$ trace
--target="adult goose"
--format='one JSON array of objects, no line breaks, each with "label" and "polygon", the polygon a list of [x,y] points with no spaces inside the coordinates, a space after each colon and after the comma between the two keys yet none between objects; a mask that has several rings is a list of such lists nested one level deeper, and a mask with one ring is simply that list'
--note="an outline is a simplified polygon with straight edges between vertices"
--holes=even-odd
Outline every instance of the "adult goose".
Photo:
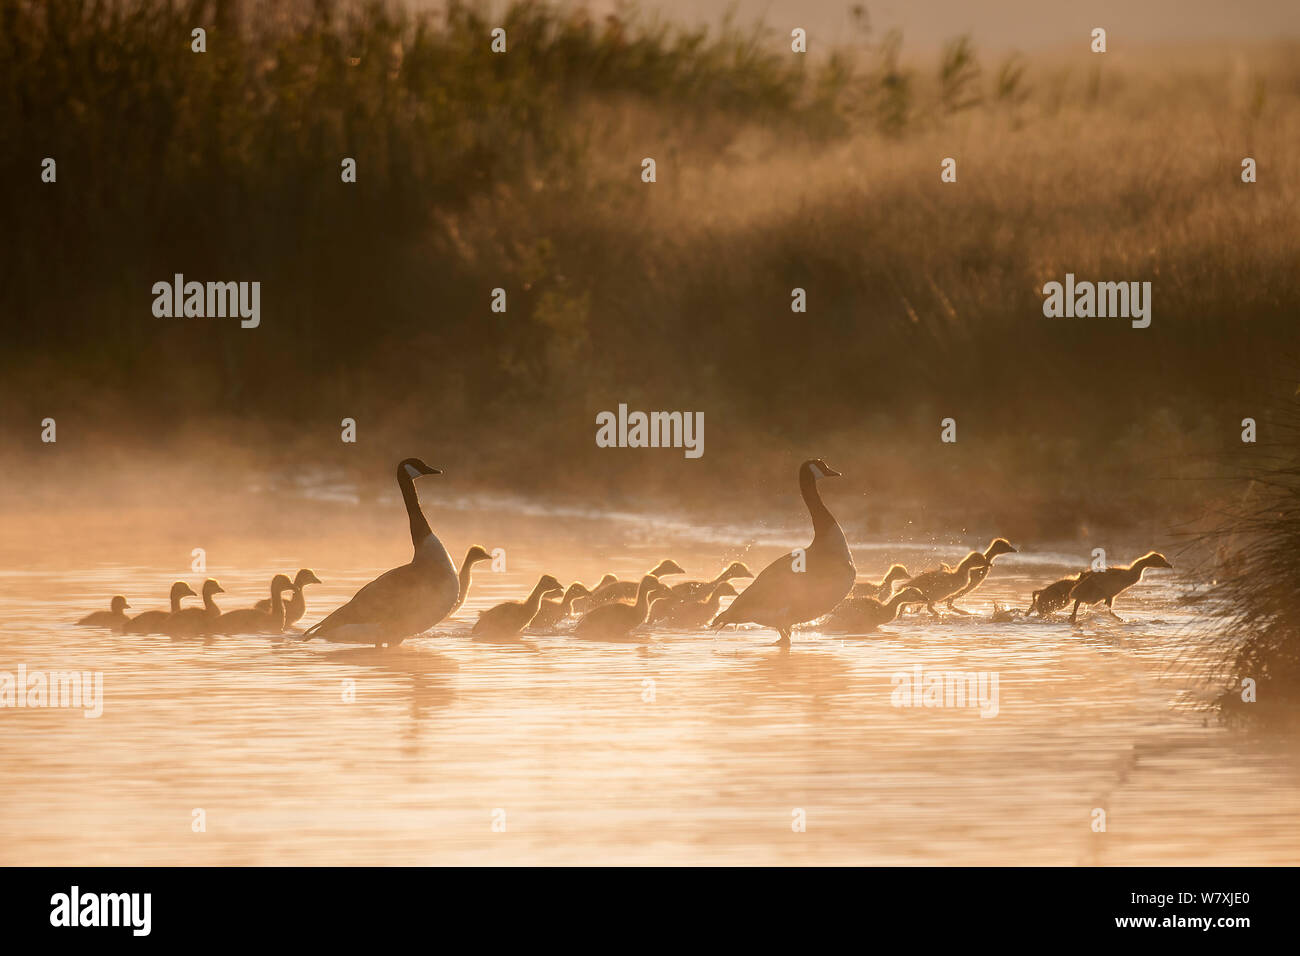
[{"label": "adult goose", "polygon": [[459,579],[455,568],[444,546],[433,533],[421,510],[413,481],[419,476],[442,474],[419,459],[409,457],[398,464],[397,478],[406,507],[414,553],[409,563],[386,572],[359,590],[350,601],[304,632],[304,640],[320,637],[333,642],[396,645],[408,637],[427,630],[443,620],[455,605],[459,595]]},{"label": "adult goose", "polygon": [[741,578],[752,578],[753,574],[742,562],[733,562],[721,573],[710,581],[686,581],[671,586],[671,601],[698,600],[705,598],[720,584]]},{"label": "adult goose", "polygon": [[631,631],[645,623],[651,608],[655,602],[665,597],[669,592],[667,587],[661,584],[654,575],[646,574],[638,584],[635,603],[629,604],[614,602],[593,609],[585,614],[574,629],[574,636],[586,640],[611,641],[623,641],[629,639]]},{"label": "adult goose", "polygon": [[696,628],[706,626],[717,613],[721,598],[725,596],[734,596],[738,593],[728,580],[716,584],[702,597],[689,596],[683,599],[678,599],[671,589],[668,596],[653,606],[648,623],[664,626]]},{"label": "adult goose", "polygon": [[887,600],[892,592],[894,582],[898,580],[908,581],[911,577],[905,566],[898,564],[893,564],[889,568],[881,582],[857,581],[850,593],[850,600],[866,598],[882,601]]},{"label": "adult goose", "polygon": [[[608,603],[629,601],[635,599],[639,591],[639,582],[616,580],[610,583],[599,586],[586,598],[580,603],[580,610],[588,611]],[[674,561],[666,559],[647,572],[645,576],[652,576],[658,579],[665,576],[681,574],[685,573],[683,568]]]},{"label": "adult goose", "polygon": [[924,598],[922,602],[933,615],[939,616],[933,604],[946,600],[966,586],[977,569],[983,566],[987,560],[981,552],[971,551],[955,569],[945,564],[937,569],[928,570],[910,579],[909,586],[921,592]]},{"label": "adult goose", "polygon": [[280,634],[285,626],[285,606],[282,594],[294,587],[291,579],[286,574],[276,574],[271,581],[269,609],[264,611],[256,607],[234,610],[220,615],[208,623],[208,633],[225,634]]},{"label": "adult goose", "polygon": [[799,489],[813,521],[814,537],[808,548],[789,553],[768,565],[748,587],[709,625],[713,629],[729,624],[755,623],[776,629],[780,635],[779,645],[789,645],[793,626],[825,615],[839,604],[855,583],[856,570],[843,531],[823,502],[817,486],[822,478],[840,476],[821,459],[804,461],[799,470]]},{"label": "adult goose", "polygon": [[105,627],[120,631],[130,619],[124,612],[130,606],[123,595],[116,595],[111,599],[109,611],[102,610],[89,613],[76,622],[76,626]]},{"label": "adult goose", "polygon": [[1031,595],[1031,604],[1025,613],[1026,617],[1036,612],[1041,618],[1045,618],[1069,604],[1070,593],[1083,576],[1092,572],[1082,572],[1073,576],[1056,581],[1045,588],[1033,591]]},{"label": "adult goose", "polygon": [[463,560],[458,576],[458,592],[456,600],[448,615],[452,614],[462,606],[467,596],[471,581],[472,568],[474,564],[491,560],[491,555],[485,548],[479,545],[474,545],[469,548]]},{"label": "adult goose", "polygon": [[963,596],[970,593],[978,587],[988,575],[991,570],[993,560],[1000,555],[1010,553],[1017,553],[1017,549],[1012,546],[1006,538],[994,538],[983,553],[987,563],[973,567],[968,583],[962,588],[947,598],[945,602],[949,609],[962,613],[969,613],[955,607],[953,602]]},{"label": "adult goose", "polygon": [[563,593],[564,588],[556,578],[548,574],[541,577],[525,601],[506,602],[487,609],[481,613],[472,630],[472,634],[477,637],[504,638],[516,638],[533,620],[537,614],[544,596]]},{"label": "adult goose", "polygon": [[170,611],[162,611],[154,610],[144,612],[127,622],[123,628],[123,633],[136,634],[161,633],[163,623],[170,614],[177,613],[181,608],[180,602],[186,596],[197,596],[190,586],[182,581],[176,581],[172,586],[169,593]]},{"label": "adult goose", "polygon": [[1120,593],[1139,581],[1147,568],[1160,569],[1172,569],[1172,565],[1162,553],[1151,551],[1126,567],[1118,567],[1084,574],[1070,592],[1069,597],[1074,603],[1069,623],[1075,623],[1080,603],[1088,605],[1104,602],[1113,617],[1119,620],[1113,611],[1113,600]]},{"label": "adult goose", "polygon": [[827,632],[866,633],[895,620],[903,603],[916,603],[924,600],[923,592],[913,587],[903,587],[886,602],[869,597],[851,597],[840,604],[832,613],[826,624]]},{"label": "adult goose", "polygon": [[202,588],[203,607],[199,608],[191,607],[182,609],[168,616],[162,626],[163,631],[171,636],[192,636],[206,633],[221,613],[214,600],[214,594],[225,592],[215,579],[208,578]]},{"label": "adult goose", "polygon": [[[291,585],[292,591],[291,597],[285,606],[285,614],[284,627],[287,628],[302,618],[305,612],[305,596],[303,590],[307,584],[317,584],[322,583],[312,570],[304,568],[298,571]],[[262,599],[255,604],[255,609],[269,612],[271,608],[271,599]]]},{"label": "adult goose", "polygon": [[535,631],[552,631],[571,614],[574,601],[591,593],[587,587],[579,582],[574,582],[564,592],[560,599],[543,599],[537,613],[529,624],[529,629]]}]

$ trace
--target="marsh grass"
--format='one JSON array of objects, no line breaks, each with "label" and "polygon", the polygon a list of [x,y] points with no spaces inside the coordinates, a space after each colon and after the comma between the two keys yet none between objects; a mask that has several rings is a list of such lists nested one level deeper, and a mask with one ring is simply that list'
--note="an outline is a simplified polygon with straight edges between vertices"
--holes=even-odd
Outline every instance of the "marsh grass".
[{"label": "marsh grass", "polygon": [[[367,468],[413,437],[463,449],[486,480],[517,486],[523,458],[537,487],[613,490],[632,477],[643,495],[683,495],[682,478],[629,455],[592,460],[592,416],[615,405],[704,410],[710,423],[706,461],[740,460],[784,489],[787,459],[814,445],[869,478],[899,526],[961,514],[1071,535],[1152,517],[1174,503],[1155,479],[1186,474],[1201,452],[1231,447],[1242,410],[1295,334],[1300,75],[1289,49],[1054,60],[1019,57],[985,64],[969,42],[956,40],[936,64],[910,58],[898,33],[796,57],[782,32],[730,27],[707,31],[516,3],[504,14],[511,52],[489,53],[490,21],[467,5],[419,15],[392,4],[254,4],[0,0],[0,202],[11,225],[0,266],[5,426],[27,448],[32,422],[51,414],[78,424],[67,441],[174,448],[198,431],[275,456],[345,457]],[[214,320],[154,320],[149,288],[178,271],[194,278],[262,280],[264,327],[250,333]],[[1044,320],[1038,289],[1070,270],[1083,277],[1154,281],[1154,325],[1140,332],[1112,320]],[[364,422],[365,449],[340,449],[332,434],[343,414]],[[735,478],[707,465],[690,473],[703,499]],[[939,418],[958,417],[959,445],[938,446]],[[1239,183],[1242,155],[1260,159],[1261,183]],[[190,53],[190,28],[209,23],[208,54]],[[38,182],[41,157],[59,159],[58,186]],[[942,157],[958,158],[958,184],[939,183]],[[790,313],[791,288],[808,289],[810,313]],[[342,157],[358,159],[359,183],[339,183]],[[658,183],[640,182],[642,157],[657,158]],[[487,308],[494,287],[509,293],[506,315]]]}]

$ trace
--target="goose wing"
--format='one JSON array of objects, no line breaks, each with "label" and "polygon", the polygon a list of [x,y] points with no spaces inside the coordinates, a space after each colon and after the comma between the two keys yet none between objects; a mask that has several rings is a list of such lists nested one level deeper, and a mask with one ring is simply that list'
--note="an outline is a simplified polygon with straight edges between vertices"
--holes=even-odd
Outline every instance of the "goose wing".
[{"label": "goose wing", "polygon": [[790,552],[765,567],[748,587],[737,596],[723,613],[712,621],[711,627],[727,623],[757,622],[786,614],[790,609],[792,592],[797,588],[798,582],[807,572],[794,572],[795,552]]},{"label": "goose wing", "polygon": [[427,595],[429,585],[427,579],[414,564],[407,564],[385,572],[361,588],[350,600],[304,632],[304,639],[323,635],[334,629],[347,626],[385,623],[401,613],[403,609],[418,605]]}]

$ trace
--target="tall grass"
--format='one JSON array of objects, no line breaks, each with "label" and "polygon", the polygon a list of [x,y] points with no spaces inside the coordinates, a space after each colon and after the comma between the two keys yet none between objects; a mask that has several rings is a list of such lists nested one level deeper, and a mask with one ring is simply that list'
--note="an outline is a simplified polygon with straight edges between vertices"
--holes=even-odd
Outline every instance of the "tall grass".
[{"label": "tall grass", "polygon": [[[1300,90],[1293,56],[1257,57],[1247,65],[1108,61],[1103,83],[1091,82],[1092,60],[1053,64],[1015,58],[985,67],[970,42],[955,41],[937,64],[909,60],[896,33],[854,49],[791,54],[787,34],[727,26],[718,31],[589,16],[518,2],[503,13],[510,53],[490,53],[491,20],[465,4],[418,16],[395,4],[253,4],[0,0],[0,204],[10,225],[0,263],[4,428],[28,438],[32,422],[51,414],[109,442],[168,445],[201,427],[321,457],[338,451],[337,421],[356,417],[375,455],[419,435],[472,448],[507,483],[527,456],[561,485],[592,452],[593,413],[618,404],[703,409],[710,422],[708,458],[750,458],[766,474],[797,447],[839,448],[900,501],[921,496],[1065,534],[1152,513],[1168,502],[1149,478],[1186,468],[1197,452],[1226,442],[1277,354],[1295,342]],[[1156,311],[1147,331],[1108,320],[1044,320],[1038,289],[1069,270],[1083,277],[1154,281]],[[155,320],[150,313],[152,284],[179,271],[193,278],[262,280],[263,328],[250,332],[219,320]],[[581,474],[646,478],[630,455]],[[958,418],[959,445],[938,446],[938,421]],[[1259,157],[1261,182],[1239,183],[1240,159]],[[207,24],[208,53],[190,53],[190,29]],[[38,181],[44,156],[58,159],[58,185]],[[958,159],[958,183],[939,183],[940,160]],[[357,158],[359,182],[340,184],[342,157]],[[792,288],[808,290],[809,313],[790,312]],[[657,159],[658,182],[640,182],[645,156]],[[510,297],[506,314],[488,309],[496,287]]]}]

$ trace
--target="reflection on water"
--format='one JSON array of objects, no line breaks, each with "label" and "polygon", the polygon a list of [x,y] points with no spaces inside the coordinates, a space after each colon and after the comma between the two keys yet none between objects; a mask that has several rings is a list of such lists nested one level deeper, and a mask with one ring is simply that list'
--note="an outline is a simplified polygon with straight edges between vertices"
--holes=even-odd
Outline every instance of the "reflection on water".
[{"label": "reflection on water", "polygon": [[[643,644],[603,644],[539,634],[511,644],[471,641],[468,631],[478,609],[526,594],[540,569],[534,560],[501,574],[479,574],[466,606],[436,633],[388,650],[239,637],[192,640],[116,636],[66,625],[120,589],[138,610],[162,604],[170,579],[203,577],[153,565],[0,572],[0,668],[103,670],[106,704],[97,721],[72,710],[0,709],[0,864],[528,863],[633,862],[949,864],[1293,864],[1300,856],[1293,820],[1300,784],[1294,750],[1280,742],[1249,739],[1206,722],[1194,703],[1206,651],[1187,651],[1180,631],[1194,611],[1177,606],[1169,579],[1153,575],[1117,607],[1129,623],[988,623],[993,599],[1024,608],[1029,591],[1056,575],[1053,556],[1026,554],[1003,559],[968,605],[981,614],[963,619],[909,618],[866,640],[797,632],[792,651],[772,647],[772,631],[666,632]],[[981,719],[978,709],[891,707],[892,675],[925,671],[993,672],[999,676],[998,716]],[[599,548],[589,541],[547,570],[594,581],[604,569],[632,578],[668,551],[665,546],[628,556],[619,540]],[[326,583],[308,590],[308,625],[382,568],[351,568],[346,548],[312,565]],[[227,608],[252,603],[283,563],[257,572],[221,570]],[[670,555],[703,577],[744,552],[710,544],[674,546]],[[892,557],[923,566],[926,554],[862,548],[857,554],[864,573],[884,569]],[[1106,833],[1092,832],[1095,809],[1106,811]],[[746,558],[760,564],[776,551],[759,547]],[[197,808],[205,812],[206,832],[191,829]],[[791,827],[802,810],[806,832]]]}]

